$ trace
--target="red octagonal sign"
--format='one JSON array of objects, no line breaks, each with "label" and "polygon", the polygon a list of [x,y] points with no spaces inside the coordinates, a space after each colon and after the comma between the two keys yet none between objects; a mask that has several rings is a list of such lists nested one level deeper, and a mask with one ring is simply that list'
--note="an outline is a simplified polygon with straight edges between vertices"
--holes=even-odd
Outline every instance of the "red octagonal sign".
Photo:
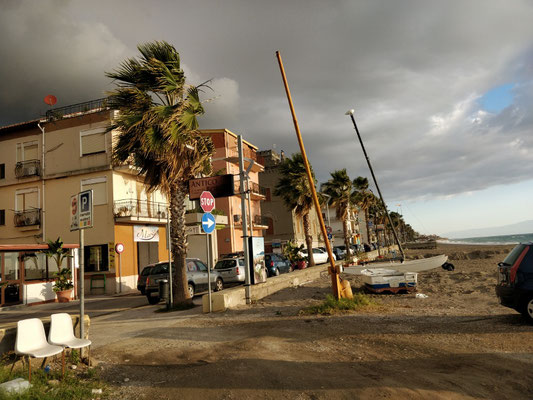
[{"label": "red octagonal sign", "polygon": [[203,191],[200,197],[200,205],[203,211],[206,212],[210,212],[214,209],[215,205],[215,200],[211,192],[207,191]]}]

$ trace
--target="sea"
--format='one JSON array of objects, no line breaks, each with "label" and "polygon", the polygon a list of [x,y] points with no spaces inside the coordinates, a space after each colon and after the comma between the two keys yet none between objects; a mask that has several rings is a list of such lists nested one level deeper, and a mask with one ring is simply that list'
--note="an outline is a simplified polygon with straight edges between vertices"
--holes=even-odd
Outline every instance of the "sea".
[{"label": "sea", "polygon": [[436,241],[442,243],[455,244],[468,244],[491,245],[502,245],[522,243],[529,242],[533,242],[533,233],[529,233],[527,234],[517,234],[496,236],[478,237],[462,238],[442,239]]}]

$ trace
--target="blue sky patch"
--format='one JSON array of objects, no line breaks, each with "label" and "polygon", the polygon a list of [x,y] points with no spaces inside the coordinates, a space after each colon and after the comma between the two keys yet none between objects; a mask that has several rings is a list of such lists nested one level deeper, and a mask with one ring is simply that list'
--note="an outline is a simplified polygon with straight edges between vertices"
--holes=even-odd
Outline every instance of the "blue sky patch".
[{"label": "blue sky patch", "polygon": [[507,107],[513,103],[513,98],[512,89],[516,86],[512,83],[502,85],[494,88],[490,90],[482,96],[479,100],[481,107],[485,110],[489,112],[496,113],[502,110]]}]

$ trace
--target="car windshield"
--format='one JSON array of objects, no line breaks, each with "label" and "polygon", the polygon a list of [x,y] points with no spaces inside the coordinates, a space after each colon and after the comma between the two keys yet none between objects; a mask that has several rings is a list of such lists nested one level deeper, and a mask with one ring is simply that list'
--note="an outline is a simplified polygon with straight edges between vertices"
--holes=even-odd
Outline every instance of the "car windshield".
[{"label": "car windshield", "polygon": [[221,260],[217,262],[214,268],[217,269],[223,269],[232,268],[236,266],[236,260]]},{"label": "car windshield", "polygon": [[521,244],[519,244],[511,251],[503,261],[503,264],[508,265],[510,266],[514,264],[526,246],[527,245]]}]

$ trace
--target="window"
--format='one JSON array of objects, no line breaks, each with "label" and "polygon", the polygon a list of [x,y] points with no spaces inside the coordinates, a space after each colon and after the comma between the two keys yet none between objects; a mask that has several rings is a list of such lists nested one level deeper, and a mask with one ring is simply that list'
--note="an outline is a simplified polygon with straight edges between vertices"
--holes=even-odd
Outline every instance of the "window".
[{"label": "window", "polygon": [[37,187],[32,188],[22,189],[16,191],[15,196],[15,210],[18,211],[34,210],[39,208],[39,191]]},{"label": "window", "polygon": [[196,263],[198,267],[198,270],[202,272],[207,272],[207,266],[202,262],[197,260]]},{"label": "window", "polygon": [[101,177],[97,178],[82,180],[81,185],[81,191],[89,190],[93,189],[93,205],[100,205],[107,204],[107,177]]},{"label": "window", "polygon": [[0,226],[1,226],[5,225],[5,210],[0,210]]},{"label": "window", "polygon": [[46,269],[47,260],[45,254],[41,253],[26,253],[21,256],[24,261],[24,276],[26,281],[33,280],[43,280],[47,279],[47,267]]},{"label": "window", "polygon": [[84,267],[86,272],[94,272],[107,271],[109,270],[108,255],[108,244],[102,245],[86,246],[84,250]]},{"label": "window", "polygon": [[0,165],[0,179],[5,179],[5,164],[3,163],[1,164]]},{"label": "window", "polygon": [[17,143],[16,148],[16,162],[20,162],[32,160],[39,160],[38,153],[38,141],[30,141],[32,142]]},{"label": "window", "polygon": [[80,156],[84,156],[92,154],[105,153],[106,149],[105,138],[105,128],[98,128],[94,129],[86,130],[80,132]]},{"label": "window", "polygon": [[187,271],[190,272],[195,272],[197,271],[197,267],[194,261],[188,261],[187,264]]}]

